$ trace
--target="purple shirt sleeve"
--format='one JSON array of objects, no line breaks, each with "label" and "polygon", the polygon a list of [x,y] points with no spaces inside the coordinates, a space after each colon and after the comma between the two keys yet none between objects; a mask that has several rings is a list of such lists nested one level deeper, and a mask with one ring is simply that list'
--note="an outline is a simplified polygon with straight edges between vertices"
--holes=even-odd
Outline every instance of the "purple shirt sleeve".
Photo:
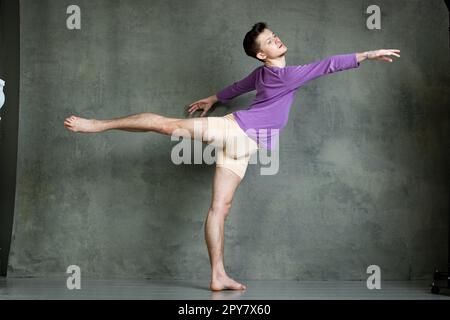
[{"label": "purple shirt sleeve", "polygon": [[291,89],[296,89],[301,86],[312,80],[324,75],[353,68],[357,68],[360,64],[357,60],[356,53],[349,53],[351,54],[334,55],[318,61],[300,66],[288,66],[283,69],[284,73],[283,78],[287,87]]},{"label": "purple shirt sleeve", "polygon": [[254,71],[243,79],[237,82],[235,82],[231,85],[219,91],[216,95],[219,101],[223,103],[228,101],[239,95],[252,91],[256,89],[255,85],[256,81],[256,74],[257,68]]}]

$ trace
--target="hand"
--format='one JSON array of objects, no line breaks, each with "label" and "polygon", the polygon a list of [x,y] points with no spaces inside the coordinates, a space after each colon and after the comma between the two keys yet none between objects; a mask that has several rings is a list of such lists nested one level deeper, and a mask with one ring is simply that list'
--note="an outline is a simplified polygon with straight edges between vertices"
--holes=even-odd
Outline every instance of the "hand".
[{"label": "hand", "polygon": [[188,111],[191,116],[196,110],[200,109],[204,110],[203,111],[199,117],[203,117],[212,106],[216,101],[217,103],[217,99],[215,95],[214,95],[207,98],[199,100],[189,105],[189,107]]},{"label": "hand", "polygon": [[400,50],[396,49],[379,49],[381,50],[377,50],[365,52],[366,58],[370,60],[378,60],[382,61],[393,62],[393,59],[388,57],[389,56],[393,56],[400,57],[399,52],[400,54]]}]

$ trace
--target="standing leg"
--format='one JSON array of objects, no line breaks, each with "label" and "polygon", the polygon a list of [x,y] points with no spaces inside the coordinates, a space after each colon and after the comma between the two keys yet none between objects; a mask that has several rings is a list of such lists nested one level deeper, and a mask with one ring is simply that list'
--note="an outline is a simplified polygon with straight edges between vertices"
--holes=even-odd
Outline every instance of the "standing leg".
[{"label": "standing leg", "polygon": [[246,289],[246,287],[230,278],[225,272],[224,263],[224,229],[225,221],[231,207],[234,193],[241,181],[241,179],[238,175],[226,168],[222,167],[216,167],[213,183],[212,202],[208,214],[205,226],[205,236],[212,270],[210,288],[215,291],[227,289],[238,290]]}]

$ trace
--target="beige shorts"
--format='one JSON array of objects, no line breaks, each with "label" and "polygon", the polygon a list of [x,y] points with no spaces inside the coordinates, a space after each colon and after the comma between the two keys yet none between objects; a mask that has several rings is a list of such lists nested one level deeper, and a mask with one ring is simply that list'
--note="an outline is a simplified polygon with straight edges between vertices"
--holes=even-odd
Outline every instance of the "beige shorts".
[{"label": "beige shorts", "polygon": [[251,156],[260,148],[257,143],[246,134],[236,121],[231,113],[221,117],[207,117],[208,121],[208,129],[205,131],[203,139],[207,144],[211,144],[215,146],[216,160],[216,167],[224,167],[230,170],[236,174],[242,179],[244,176]]}]

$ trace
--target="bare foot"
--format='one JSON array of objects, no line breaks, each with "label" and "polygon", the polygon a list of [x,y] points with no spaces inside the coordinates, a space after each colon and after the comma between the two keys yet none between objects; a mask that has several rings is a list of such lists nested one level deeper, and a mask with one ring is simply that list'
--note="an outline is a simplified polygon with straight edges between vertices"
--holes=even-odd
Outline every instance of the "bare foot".
[{"label": "bare foot", "polygon": [[91,119],[86,119],[79,117],[73,116],[69,116],[71,117],[66,118],[64,122],[64,126],[68,129],[74,132],[98,132],[103,131],[99,128],[97,120]]},{"label": "bare foot", "polygon": [[210,288],[212,291],[231,290],[245,290],[246,286],[237,282],[229,277],[225,275],[223,276],[218,276],[214,278],[213,279],[210,284]]}]

